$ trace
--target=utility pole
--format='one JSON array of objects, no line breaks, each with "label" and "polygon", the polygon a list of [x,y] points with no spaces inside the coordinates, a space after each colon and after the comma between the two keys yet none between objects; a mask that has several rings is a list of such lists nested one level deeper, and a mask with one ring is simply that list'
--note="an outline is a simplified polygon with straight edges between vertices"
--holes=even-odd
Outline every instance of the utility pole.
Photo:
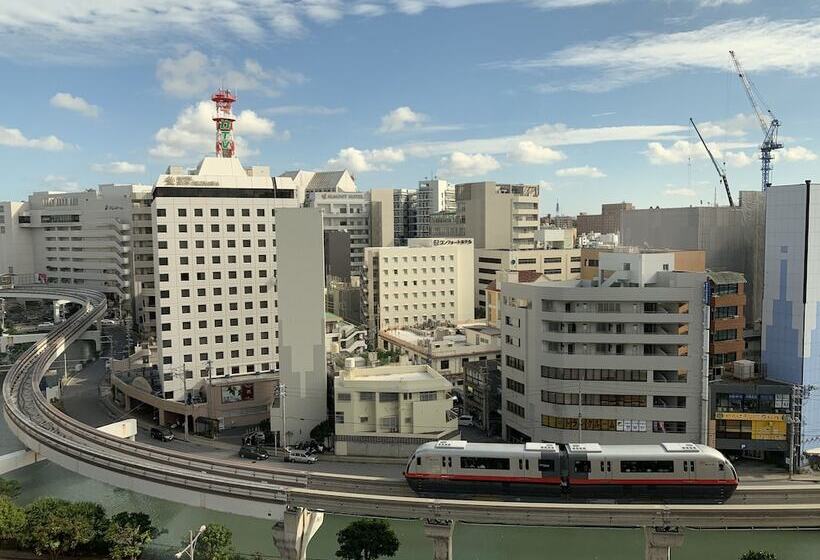
[{"label": "utility pole", "polygon": [[191,560],[195,560],[194,558],[195,546],[198,539],[205,531],[207,527],[203,524],[199,529],[195,536],[193,531],[189,531],[189,543],[184,549],[180,551],[175,554],[175,558],[180,559],[184,555],[188,555]]},{"label": "utility pole", "polygon": [[582,391],[581,382],[579,379],[578,394],[578,444],[582,443],[582,398]]},{"label": "utility pole", "polygon": [[287,394],[286,393],[286,385],[279,384],[278,389],[278,393],[280,402],[280,406],[282,417],[282,428],[280,436],[280,444],[283,449],[287,446],[286,416],[285,403]]},{"label": "utility pole", "polygon": [[800,459],[795,453],[795,447],[801,442],[798,438],[798,430],[802,438],[802,410],[803,400],[808,397],[813,386],[793,385],[791,393],[791,407],[789,427],[789,478],[791,479],[795,471],[795,461]]}]

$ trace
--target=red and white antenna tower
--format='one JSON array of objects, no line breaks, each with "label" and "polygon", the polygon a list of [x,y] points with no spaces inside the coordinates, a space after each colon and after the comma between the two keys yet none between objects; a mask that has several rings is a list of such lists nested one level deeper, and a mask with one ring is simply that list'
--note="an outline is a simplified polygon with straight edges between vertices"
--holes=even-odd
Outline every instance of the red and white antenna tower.
[{"label": "red and white antenna tower", "polygon": [[211,99],[216,105],[216,114],[213,119],[216,124],[216,157],[233,157],[236,155],[235,142],[233,136],[233,124],[236,119],[232,112],[232,104],[237,100],[236,95],[227,89],[219,89],[213,95]]}]

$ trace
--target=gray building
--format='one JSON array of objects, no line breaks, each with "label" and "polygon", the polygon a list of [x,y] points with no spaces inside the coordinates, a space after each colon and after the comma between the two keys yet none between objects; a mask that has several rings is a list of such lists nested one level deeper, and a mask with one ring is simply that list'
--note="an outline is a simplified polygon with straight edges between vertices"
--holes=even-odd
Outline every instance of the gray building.
[{"label": "gray building", "polygon": [[498,184],[494,182],[477,182],[456,185],[456,220],[464,224],[463,236],[474,239],[475,247],[479,249],[535,249],[535,234],[539,228],[539,187],[535,185],[522,185]]},{"label": "gray building", "polygon": [[622,226],[621,245],[661,249],[700,249],[706,251],[706,268],[715,271],[734,271],[744,273],[747,281],[747,322],[751,324],[761,319],[761,308],[763,297],[763,249],[765,229],[765,199],[763,193],[754,191],[741,191],[739,205],[735,207],[716,207],[708,206],[677,208],[624,209],[621,213]]},{"label": "gray building", "polygon": [[503,282],[501,288],[503,436],[510,441],[595,442],[614,444],[677,442],[707,442],[708,406],[706,399],[708,339],[703,335],[708,308],[704,303],[705,272],[674,272],[674,253],[627,254],[613,253],[601,255],[599,276],[593,280],[521,283]]},{"label": "gray building", "polygon": [[465,378],[464,393],[464,412],[472,416],[475,424],[488,436],[501,436],[501,418],[500,414],[501,402],[501,374],[498,360],[482,360],[466,363],[464,367]]},{"label": "gray building", "polygon": [[351,274],[351,263],[350,258],[351,248],[350,235],[347,231],[329,230],[325,230],[323,233],[325,259],[324,264],[325,275],[327,279],[334,278],[341,279],[345,281],[349,281]]}]

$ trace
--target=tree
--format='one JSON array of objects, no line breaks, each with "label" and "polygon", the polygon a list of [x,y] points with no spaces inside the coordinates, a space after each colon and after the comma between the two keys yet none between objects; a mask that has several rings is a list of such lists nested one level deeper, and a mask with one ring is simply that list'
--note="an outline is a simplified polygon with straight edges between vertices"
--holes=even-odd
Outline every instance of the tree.
[{"label": "tree", "polygon": [[91,543],[97,536],[94,519],[86,515],[82,515],[82,510],[77,508],[71,502],[55,498],[48,497],[37,499],[24,509],[26,519],[22,534],[21,544],[30,548],[38,555],[47,554],[51,560],[55,560],[65,553],[74,552],[77,548]]},{"label": "tree", "polygon": [[7,496],[0,496],[0,543],[12,543],[16,544],[23,530],[26,520],[23,510],[18,506]]},{"label": "tree", "polygon": [[325,419],[311,430],[310,435],[311,438],[319,442],[325,442],[325,440],[333,434],[333,423],[329,419]]},{"label": "tree", "polygon": [[399,548],[399,541],[391,527],[385,520],[369,519],[361,519],[353,522],[337,533],[337,539],[339,546],[335,556],[344,560],[374,560],[380,557],[393,557]]},{"label": "tree", "polygon": [[[227,528],[219,524],[209,524],[196,543],[196,558],[203,560],[233,560],[235,555],[232,540],[232,532]],[[182,542],[185,547],[189,544],[189,539],[186,537]]]},{"label": "tree", "polygon": [[3,496],[11,498],[15,498],[19,496],[21,489],[20,483],[16,480],[12,479],[0,478],[0,496]]},{"label": "tree", "polygon": [[92,554],[104,554],[108,549],[108,544],[105,538],[110,523],[106,515],[105,509],[100,505],[93,502],[84,501],[74,503],[68,502],[70,505],[70,509],[78,519],[85,519],[91,524],[94,535],[90,541],[78,546],[78,551],[85,552]]},{"label": "tree", "polygon": [[740,557],[740,560],[777,560],[776,555],[773,553],[765,551],[759,551],[749,550]]},{"label": "tree", "polygon": [[105,535],[105,539],[108,545],[109,556],[114,560],[134,560],[140,557],[146,545],[159,535],[160,531],[152,525],[150,518],[147,514],[139,512],[121,512],[112,517]]}]

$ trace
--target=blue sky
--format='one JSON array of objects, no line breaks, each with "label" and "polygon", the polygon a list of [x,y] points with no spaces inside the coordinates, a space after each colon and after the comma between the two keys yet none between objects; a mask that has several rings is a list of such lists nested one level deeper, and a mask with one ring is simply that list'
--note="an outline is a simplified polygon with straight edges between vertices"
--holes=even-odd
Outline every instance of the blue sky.
[{"label": "blue sky", "polygon": [[782,149],[775,164],[775,184],[820,178],[817,140],[820,51],[820,2],[802,0],[540,0],[510,2],[487,0],[315,0],[299,2],[276,0],[160,0],[120,1],[6,0],[0,4],[0,68],[6,78],[0,120],[0,158],[3,199],[20,199],[33,190],[81,189],[105,182],[151,182],[170,164],[193,165],[213,147],[210,92],[221,84],[237,89],[239,156],[245,164],[269,165],[275,174],[293,168],[350,168],[361,187],[411,187],[431,173],[455,182],[482,180],[541,183],[544,213],[560,201],[563,212],[596,211],[601,203],[628,199],[639,205],[676,206],[712,202],[718,178],[687,122],[692,115],[727,168],[732,190],[760,188],[757,146],[763,136],[728,59],[733,48],[781,123]]}]

